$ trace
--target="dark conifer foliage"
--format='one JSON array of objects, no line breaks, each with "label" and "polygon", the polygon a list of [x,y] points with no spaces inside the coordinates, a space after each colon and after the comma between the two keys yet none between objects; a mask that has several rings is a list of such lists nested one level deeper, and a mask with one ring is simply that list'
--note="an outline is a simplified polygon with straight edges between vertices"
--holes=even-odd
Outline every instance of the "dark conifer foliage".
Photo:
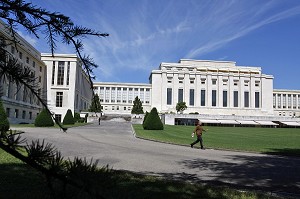
[{"label": "dark conifer foliage", "polygon": [[34,126],[35,125],[37,127],[45,127],[54,126],[54,123],[51,116],[46,109],[43,109],[38,115],[35,120]]},{"label": "dark conifer foliage", "polygon": [[134,101],[133,103],[133,107],[131,111],[131,114],[142,114],[144,113],[141,100],[137,97],[139,96],[136,96]]},{"label": "dark conifer foliage", "polygon": [[147,117],[143,126],[145,130],[163,130],[164,128],[163,124],[159,116],[156,108],[154,106],[151,111]]},{"label": "dark conifer foliage", "polygon": [[0,129],[1,133],[2,131],[6,131],[5,132],[9,130],[10,126],[10,124],[7,118],[7,116],[3,106],[1,98],[0,99]]},{"label": "dark conifer foliage", "polygon": [[66,125],[74,124],[75,122],[72,112],[70,109],[68,109],[66,114],[63,120],[63,124]]}]

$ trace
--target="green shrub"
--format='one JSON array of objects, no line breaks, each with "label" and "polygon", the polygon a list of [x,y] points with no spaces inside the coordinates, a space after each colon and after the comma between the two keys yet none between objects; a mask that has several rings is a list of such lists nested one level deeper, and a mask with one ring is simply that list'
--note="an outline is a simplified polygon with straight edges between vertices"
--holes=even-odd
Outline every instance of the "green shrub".
[{"label": "green shrub", "polygon": [[63,120],[63,124],[66,125],[74,124],[75,123],[73,115],[71,110],[69,109],[68,109],[66,114]]},{"label": "green shrub", "polygon": [[143,123],[142,123],[144,130],[145,128],[145,122],[149,114],[150,113],[146,111],[143,121]]},{"label": "green shrub", "polygon": [[34,126],[35,125],[37,127],[43,127],[54,126],[54,123],[50,114],[46,109],[43,109],[38,115],[35,120]]},{"label": "green shrub", "polygon": [[161,121],[156,108],[154,107],[149,114],[146,119],[144,125],[144,129],[147,130],[163,130],[164,128],[164,127]]},{"label": "green shrub", "polygon": [[80,113],[75,112],[74,115],[74,122],[79,122],[81,118],[80,115]]},{"label": "green shrub", "polygon": [[9,122],[7,118],[7,116],[2,103],[2,101],[0,98],[0,132],[5,132],[9,130],[10,126]]}]

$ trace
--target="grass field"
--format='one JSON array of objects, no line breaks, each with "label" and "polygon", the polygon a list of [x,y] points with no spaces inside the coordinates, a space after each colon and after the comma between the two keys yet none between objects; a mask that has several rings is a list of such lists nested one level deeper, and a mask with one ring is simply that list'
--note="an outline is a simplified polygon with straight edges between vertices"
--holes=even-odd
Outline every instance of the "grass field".
[{"label": "grass field", "polygon": [[[255,152],[273,154],[287,155],[300,156],[300,128],[269,128],[247,127],[224,127],[204,126],[204,128],[209,130],[203,134],[204,146],[207,148],[231,150]],[[165,125],[163,130],[159,131],[143,130],[142,125],[136,124],[133,126],[137,136],[142,138],[189,146],[195,139],[190,136],[195,127],[193,126],[181,126]]]}]

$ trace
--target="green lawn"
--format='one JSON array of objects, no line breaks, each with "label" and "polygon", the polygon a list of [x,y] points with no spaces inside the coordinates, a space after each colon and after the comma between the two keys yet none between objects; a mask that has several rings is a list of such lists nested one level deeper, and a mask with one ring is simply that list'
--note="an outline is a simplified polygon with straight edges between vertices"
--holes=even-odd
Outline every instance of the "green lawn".
[{"label": "green lawn", "polygon": [[[203,134],[204,146],[207,148],[231,150],[246,151],[264,153],[288,155],[293,155],[300,156],[300,128],[270,128],[248,127],[224,127],[204,126],[204,128],[209,130]],[[137,136],[142,138],[189,146],[195,139],[190,136],[195,127],[191,126],[165,125],[163,130],[159,131],[147,130],[143,130],[142,125],[136,124],[133,126]]]}]

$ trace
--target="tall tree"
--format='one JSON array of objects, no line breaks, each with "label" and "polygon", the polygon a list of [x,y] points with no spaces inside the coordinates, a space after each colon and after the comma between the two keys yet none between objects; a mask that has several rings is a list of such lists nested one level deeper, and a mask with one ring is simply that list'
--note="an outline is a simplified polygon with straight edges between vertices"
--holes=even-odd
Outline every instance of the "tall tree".
[{"label": "tall tree", "polygon": [[133,107],[131,111],[131,114],[142,114],[144,113],[142,105],[142,103],[138,97],[139,96],[136,96],[134,101],[133,103]]},{"label": "tall tree", "polygon": [[97,93],[93,96],[92,100],[89,110],[91,112],[100,113],[102,112],[102,108],[98,94]]},{"label": "tall tree", "polygon": [[[0,18],[8,24],[5,31],[8,35],[0,35],[0,81],[9,81],[17,85],[23,86],[33,94],[41,103],[46,110],[61,128],[65,133],[67,129],[55,120],[54,114],[48,109],[47,103],[40,94],[39,90],[39,86],[34,75],[29,67],[24,66],[7,50],[7,46],[14,45],[18,49],[20,45],[16,31],[19,25],[37,38],[42,37],[46,38],[51,52],[54,54],[57,42],[61,42],[74,47],[77,55],[81,60],[83,64],[83,68],[87,74],[90,80],[90,87],[93,88],[93,69],[97,67],[92,58],[85,54],[84,56],[82,39],[87,36],[106,37],[108,33],[101,33],[85,27],[75,25],[70,18],[60,13],[47,11],[47,10],[22,0],[0,0]],[[48,184],[51,188],[53,178],[60,180],[63,184],[63,188],[67,185],[71,185],[91,195],[96,198],[103,198],[102,194],[98,192],[96,193],[92,187],[85,184],[93,184],[88,178],[92,172],[100,171],[96,168],[97,163],[90,162],[76,158],[73,160],[64,160],[60,153],[50,144],[37,140],[24,146],[23,142],[27,140],[21,138],[21,133],[12,134],[6,131],[6,129],[1,129],[0,140],[0,148],[33,167],[47,176]],[[24,147],[27,153],[24,155]]]}]

